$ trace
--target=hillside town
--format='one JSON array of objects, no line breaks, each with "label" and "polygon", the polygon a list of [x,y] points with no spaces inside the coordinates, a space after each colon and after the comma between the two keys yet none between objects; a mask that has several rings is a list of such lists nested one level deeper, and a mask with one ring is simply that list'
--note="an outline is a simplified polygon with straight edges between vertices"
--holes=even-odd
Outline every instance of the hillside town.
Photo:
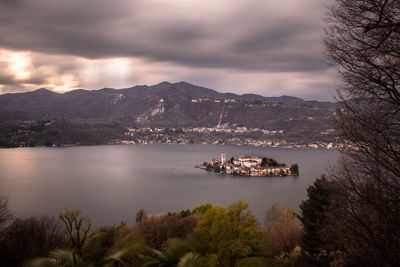
[{"label": "hillside town", "polygon": [[219,158],[215,158],[203,163],[202,165],[195,166],[195,167],[209,171],[219,172],[225,174],[244,176],[299,176],[299,168],[296,163],[288,167],[283,163],[279,163],[275,160],[271,158],[262,157],[258,156],[240,156],[237,160],[233,157],[227,161],[226,158],[226,154],[222,153]]},{"label": "hillside town", "polygon": [[124,139],[118,142],[125,144],[205,144],[246,145],[268,147],[297,148],[309,148],[332,149],[340,148],[342,144],[338,143],[333,136],[335,133],[333,129],[329,129],[322,131],[312,138],[307,138],[307,135],[301,136],[291,137],[289,133],[282,129],[275,129],[271,130],[256,128],[251,128],[244,126],[236,126],[218,125],[214,127],[186,127],[176,128],[154,127],[144,127],[128,128],[124,135]]}]

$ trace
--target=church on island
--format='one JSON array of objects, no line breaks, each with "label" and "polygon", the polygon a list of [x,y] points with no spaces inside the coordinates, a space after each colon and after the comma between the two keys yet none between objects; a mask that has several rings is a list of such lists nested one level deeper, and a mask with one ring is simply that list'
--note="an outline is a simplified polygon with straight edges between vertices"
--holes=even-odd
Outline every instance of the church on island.
[{"label": "church on island", "polygon": [[275,160],[271,158],[256,156],[241,156],[236,160],[233,156],[230,160],[226,160],[226,154],[223,152],[219,158],[212,159],[208,161],[197,167],[211,171],[229,174],[231,175],[252,176],[299,176],[299,169],[297,164],[292,164],[289,168],[283,163],[279,163]]}]

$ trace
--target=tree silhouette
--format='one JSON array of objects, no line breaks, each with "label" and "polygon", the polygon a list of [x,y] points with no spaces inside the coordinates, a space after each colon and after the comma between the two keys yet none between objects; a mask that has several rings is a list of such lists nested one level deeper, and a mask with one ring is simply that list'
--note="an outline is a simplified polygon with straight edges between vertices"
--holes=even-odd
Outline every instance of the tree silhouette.
[{"label": "tree silhouette", "polygon": [[339,163],[331,172],[329,176],[334,185],[333,200],[335,204],[330,216],[333,223],[330,230],[336,234],[335,238],[341,245],[342,262],[348,265],[398,265],[400,261],[400,228],[397,224],[400,220],[400,54],[400,1],[394,0],[338,0],[330,7],[324,39],[328,59],[340,72],[344,81],[338,92],[338,107],[333,118],[340,138],[345,144]]},{"label": "tree silhouette", "polygon": [[95,233],[92,229],[92,225],[89,218],[87,217],[80,216],[80,210],[76,209],[77,210],[69,209],[65,209],[65,211],[60,213],[58,217],[64,223],[65,227],[65,234],[68,239],[73,250],[73,261],[75,265],[77,262],[76,254],[81,257],[82,254],[82,249],[85,244]]}]

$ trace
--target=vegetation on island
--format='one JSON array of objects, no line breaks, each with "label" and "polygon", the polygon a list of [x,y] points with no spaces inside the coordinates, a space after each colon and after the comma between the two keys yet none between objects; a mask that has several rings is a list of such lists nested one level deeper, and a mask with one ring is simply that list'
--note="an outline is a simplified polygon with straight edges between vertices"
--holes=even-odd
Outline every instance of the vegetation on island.
[{"label": "vegetation on island", "polygon": [[290,166],[290,171],[292,175],[297,176],[299,175],[299,167],[297,163],[295,163]]}]

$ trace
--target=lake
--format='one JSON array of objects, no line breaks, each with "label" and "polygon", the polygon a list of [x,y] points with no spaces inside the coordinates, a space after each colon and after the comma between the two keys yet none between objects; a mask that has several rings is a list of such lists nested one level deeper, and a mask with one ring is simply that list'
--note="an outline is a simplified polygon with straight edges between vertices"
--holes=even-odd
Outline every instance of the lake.
[{"label": "lake", "polygon": [[[9,198],[10,207],[17,216],[48,215],[56,215],[66,207],[81,209],[84,215],[88,215],[97,226],[117,224],[123,221],[134,224],[136,212],[143,207],[147,213],[154,214],[193,208],[200,204],[208,202],[218,205],[226,205],[241,199],[249,203],[252,211],[262,223],[265,208],[274,201],[298,210],[299,203],[306,198],[306,188],[327,169],[328,165],[334,163],[338,155],[338,151],[317,149],[294,149],[241,146],[207,145],[110,145],[100,146],[57,148],[24,148],[0,150],[0,194]],[[236,158],[241,155],[259,155],[273,158],[288,165],[298,163],[300,170],[300,177],[243,177],[224,175],[194,168],[198,164],[218,156],[225,152],[228,160],[232,155]]]}]

